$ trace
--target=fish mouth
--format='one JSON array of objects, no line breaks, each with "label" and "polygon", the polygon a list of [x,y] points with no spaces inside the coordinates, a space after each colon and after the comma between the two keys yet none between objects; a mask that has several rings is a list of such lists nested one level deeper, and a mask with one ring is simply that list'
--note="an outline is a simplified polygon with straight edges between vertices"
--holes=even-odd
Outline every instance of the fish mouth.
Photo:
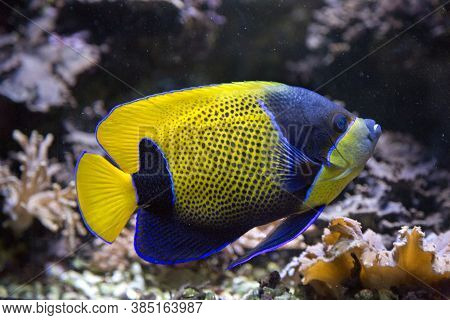
[{"label": "fish mouth", "polygon": [[367,137],[371,142],[375,144],[378,140],[381,135],[382,131],[381,126],[371,119],[364,119],[365,123],[369,132]]}]

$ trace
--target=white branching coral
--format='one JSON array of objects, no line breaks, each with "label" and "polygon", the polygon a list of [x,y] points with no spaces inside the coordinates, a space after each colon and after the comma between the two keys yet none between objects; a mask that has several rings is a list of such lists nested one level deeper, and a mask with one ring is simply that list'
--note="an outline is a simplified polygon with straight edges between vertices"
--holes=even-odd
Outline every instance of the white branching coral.
[{"label": "white branching coral", "polygon": [[0,164],[0,191],[4,198],[3,212],[9,216],[3,226],[11,228],[19,235],[29,228],[35,219],[39,220],[46,228],[54,232],[61,230],[68,242],[70,249],[74,247],[77,234],[85,235],[85,230],[76,211],[76,193],[73,181],[69,183],[66,187],[62,187],[53,181],[54,176],[65,169],[58,162],[53,162],[48,159],[48,151],[53,141],[53,135],[49,134],[44,137],[35,131],[28,137],[16,129],[13,134],[13,138],[20,144],[22,151],[13,154],[13,159],[19,163],[20,177],[13,174],[6,164]]},{"label": "white branching coral", "polygon": [[[439,0],[324,0],[322,6],[313,12],[312,22],[308,26],[307,34],[305,40],[305,45],[311,53],[306,55],[299,62],[288,62],[288,68],[305,80],[309,80],[318,68],[329,66],[352,49],[361,47],[360,41],[364,40],[376,45],[381,39],[385,41],[400,31],[406,28],[423,17],[425,12],[433,12],[440,4]],[[446,36],[449,22],[445,14],[434,14],[424,20],[423,31],[424,39],[433,39]],[[405,68],[416,65],[411,59],[404,59]],[[416,52],[415,57],[421,56]]]},{"label": "white branching coral", "polygon": [[[54,33],[55,23],[59,13],[59,8],[43,3],[40,15],[27,25],[23,27],[23,31],[0,36],[0,74],[3,78],[0,82],[0,94],[5,96],[17,103],[25,103],[28,108],[33,111],[47,112],[52,107],[57,107],[74,104],[74,100],[71,93],[71,88],[75,85],[77,76],[92,67],[100,60],[101,47],[87,43],[89,32],[79,32],[65,36]],[[51,36],[47,32],[52,32]]]},{"label": "white branching coral", "polygon": [[283,275],[288,276],[291,270],[296,270],[303,276],[302,280],[303,284],[309,284],[322,294],[339,296],[344,286],[352,280],[360,282],[363,288],[378,289],[406,286],[434,285],[450,279],[450,231],[438,235],[432,234],[426,237],[419,227],[408,228],[404,227],[399,231],[397,240],[393,244],[393,250],[387,250],[382,241],[381,236],[369,229],[363,234],[360,225],[357,221],[347,218],[336,218],[330,222],[329,227],[324,232],[321,243],[308,247],[305,252],[290,265]]}]

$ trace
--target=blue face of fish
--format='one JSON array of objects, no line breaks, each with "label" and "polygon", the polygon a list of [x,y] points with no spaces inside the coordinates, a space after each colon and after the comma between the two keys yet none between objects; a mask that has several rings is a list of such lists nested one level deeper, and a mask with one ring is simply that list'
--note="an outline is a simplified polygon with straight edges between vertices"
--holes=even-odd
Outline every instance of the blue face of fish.
[{"label": "blue face of fish", "polygon": [[79,203],[85,223],[93,233],[108,242],[114,241],[133,213],[138,211],[135,238],[135,249],[139,256],[151,263],[172,264],[201,259],[217,252],[255,226],[283,219],[279,227],[257,246],[230,266],[236,266],[259,254],[273,250],[299,235],[313,223],[325,206],[333,200],[353,178],[357,176],[372,153],[382,130],[373,120],[361,119],[323,97],[308,90],[270,82],[245,82],[189,89],[152,96],[116,107],[99,125],[96,133],[99,143],[119,167],[114,166],[101,156],[86,153],[81,156],[77,166],[76,181]]}]

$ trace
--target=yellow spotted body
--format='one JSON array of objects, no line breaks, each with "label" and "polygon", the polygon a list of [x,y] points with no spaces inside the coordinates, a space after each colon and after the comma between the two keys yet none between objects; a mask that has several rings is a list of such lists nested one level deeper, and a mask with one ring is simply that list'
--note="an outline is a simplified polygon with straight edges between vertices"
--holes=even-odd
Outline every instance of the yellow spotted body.
[{"label": "yellow spotted body", "polygon": [[140,140],[145,137],[153,140],[165,155],[172,175],[176,212],[183,221],[190,224],[214,226],[219,228],[226,223],[231,226],[259,220],[263,223],[273,219],[274,211],[279,208],[277,215],[283,215],[281,203],[292,196],[282,189],[279,172],[283,170],[283,157],[288,156],[282,146],[280,134],[270,116],[263,107],[267,92],[285,90],[286,86],[275,83],[251,82],[244,84],[232,84],[192,89],[158,96],[152,96],[115,109],[108,117],[108,121],[100,125],[97,132],[98,139],[101,144],[124,171],[131,173],[138,172],[138,145]]}]

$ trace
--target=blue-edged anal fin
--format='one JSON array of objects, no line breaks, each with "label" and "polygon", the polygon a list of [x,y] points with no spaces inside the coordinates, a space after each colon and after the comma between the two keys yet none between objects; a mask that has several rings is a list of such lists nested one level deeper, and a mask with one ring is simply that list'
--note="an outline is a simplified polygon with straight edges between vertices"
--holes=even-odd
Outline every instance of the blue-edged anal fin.
[{"label": "blue-edged anal fin", "polygon": [[133,174],[132,177],[137,196],[137,203],[139,207],[150,207],[160,214],[173,208],[175,200],[175,193],[171,174],[168,162],[162,150],[151,139],[143,138],[139,144],[139,171]]},{"label": "blue-edged anal fin", "polygon": [[221,232],[209,230],[185,224],[169,216],[160,215],[150,211],[146,208],[140,208],[138,212],[134,244],[137,254],[143,259],[151,263],[164,264],[176,264],[205,258],[221,250],[226,246],[241,236],[245,232]]},{"label": "blue-edged anal fin", "polygon": [[228,268],[229,269],[233,268],[248,261],[253,258],[264,253],[272,251],[281,246],[294,239],[307,230],[309,226],[315,222],[325,207],[326,206],[320,206],[322,207],[312,209],[306,212],[299,214],[294,214],[288,217],[271,233],[260,243],[254,248],[241,257],[232,262]]}]

